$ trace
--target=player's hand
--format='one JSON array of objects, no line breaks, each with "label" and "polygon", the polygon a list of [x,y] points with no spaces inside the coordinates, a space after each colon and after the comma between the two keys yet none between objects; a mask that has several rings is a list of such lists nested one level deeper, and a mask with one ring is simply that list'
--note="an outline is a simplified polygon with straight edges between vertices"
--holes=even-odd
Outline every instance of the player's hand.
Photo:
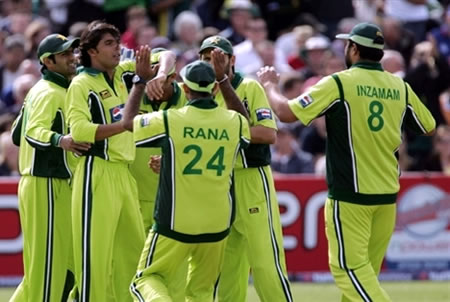
[{"label": "player's hand", "polygon": [[263,66],[257,73],[260,83],[264,86],[266,86],[272,84],[278,85],[280,76],[276,71],[274,67],[272,66]]},{"label": "player's hand", "polygon": [[158,174],[160,173],[161,165],[161,155],[154,155],[150,157],[148,164],[149,168],[155,173]]},{"label": "player's hand", "polygon": [[143,45],[145,46],[140,46],[139,50],[136,53],[136,74],[142,79],[146,81],[149,81],[154,75],[150,62],[150,47],[147,45]]},{"label": "player's hand", "polygon": [[211,52],[211,63],[213,67],[216,74],[216,80],[221,81],[225,76],[229,76],[227,74],[227,68],[226,59],[227,55],[222,51],[218,49],[213,49]]},{"label": "player's hand", "polygon": [[70,134],[63,136],[60,141],[60,147],[66,151],[70,151],[74,153],[79,156],[81,156],[83,152],[87,151],[91,148],[91,144],[89,143],[78,143],[74,141]]},{"label": "player's hand", "polygon": [[159,66],[159,64],[157,64],[151,68],[156,76],[154,76],[146,85],[146,93],[149,99],[154,100],[158,100],[162,99],[164,93],[164,89],[163,88],[165,83],[167,79],[167,75],[161,72],[158,72]]}]

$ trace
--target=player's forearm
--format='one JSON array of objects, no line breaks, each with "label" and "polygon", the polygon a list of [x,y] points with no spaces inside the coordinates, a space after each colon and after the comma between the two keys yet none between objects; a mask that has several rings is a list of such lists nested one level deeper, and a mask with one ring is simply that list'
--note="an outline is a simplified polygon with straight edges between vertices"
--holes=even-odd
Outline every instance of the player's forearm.
[{"label": "player's forearm", "polygon": [[248,119],[249,119],[249,115],[242,102],[235,92],[227,75],[226,78],[219,81],[219,87],[221,91],[225,101],[228,109],[238,112]]},{"label": "player's forearm", "polygon": [[109,124],[99,125],[97,128],[95,135],[95,141],[99,141],[121,133],[125,131],[125,130],[121,123],[112,123],[114,124]]},{"label": "player's forearm", "polygon": [[121,123],[123,128],[129,131],[133,131],[133,119],[138,113],[140,105],[140,102],[143,96],[145,89],[145,85],[140,84],[138,85],[134,85],[131,91],[123,112],[123,117]]},{"label": "player's forearm", "polygon": [[274,129],[259,125],[250,128],[251,136],[251,143],[254,144],[274,144],[276,141],[277,133],[275,129]]},{"label": "player's forearm", "polygon": [[265,85],[264,84],[264,88],[271,106],[273,110],[281,122],[293,122],[297,120],[296,116],[292,112],[288,104],[287,98],[282,95],[276,83],[269,83]]},{"label": "player's forearm", "polygon": [[167,76],[170,72],[175,66],[176,61],[176,57],[174,53],[171,51],[164,51],[161,55],[161,56],[159,60],[159,66],[157,75],[159,75],[163,74]]}]

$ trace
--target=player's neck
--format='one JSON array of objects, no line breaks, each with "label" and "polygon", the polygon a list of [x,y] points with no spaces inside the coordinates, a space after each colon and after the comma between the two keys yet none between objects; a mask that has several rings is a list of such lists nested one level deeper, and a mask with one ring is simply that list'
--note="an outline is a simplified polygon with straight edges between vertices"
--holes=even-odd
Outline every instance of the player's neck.
[{"label": "player's neck", "polygon": [[114,68],[110,68],[106,67],[98,62],[94,61],[91,62],[91,67],[102,72],[106,73],[109,77],[111,79],[113,78],[115,70],[115,66]]}]

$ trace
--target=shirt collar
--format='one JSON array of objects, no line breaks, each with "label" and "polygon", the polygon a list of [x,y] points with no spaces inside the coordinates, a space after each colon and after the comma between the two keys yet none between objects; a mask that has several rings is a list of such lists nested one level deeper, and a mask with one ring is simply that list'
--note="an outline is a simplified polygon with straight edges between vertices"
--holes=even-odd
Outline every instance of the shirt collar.
[{"label": "shirt collar", "polygon": [[352,65],[351,68],[357,67],[367,69],[383,71],[383,69],[381,63],[377,62],[359,61]]},{"label": "shirt collar", "polygon": [[191,105],[198,108],[203,109],[210,109],[214,108],[218,106],[214,99],[210,98],[199,98],[201,99],[196,99],[189,101],[187,105]]},{"label": "shirt collar", "polygon": [[234,72],[233,78],[231,82],[231,84],[234,89],[237,89],[240,84],[243,80],[243,75],[242,77],[241,73],[237,72],[235,74]]},{"label": "shirt collar", "polygon": [[70,81],[62,75],[58,73],[50,71],[51,70],[45,69],[43,72],[43,79],[54,83],[66,89],[69,87]]}]

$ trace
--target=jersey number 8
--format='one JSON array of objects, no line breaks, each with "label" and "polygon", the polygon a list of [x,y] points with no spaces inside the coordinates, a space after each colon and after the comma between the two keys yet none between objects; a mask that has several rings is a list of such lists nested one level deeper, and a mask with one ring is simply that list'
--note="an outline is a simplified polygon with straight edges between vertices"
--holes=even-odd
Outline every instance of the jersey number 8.
[{"label": "jersey number 8", "polygon": [[384,121],[381,115],[383,113],[383,109],[384,109],[382,104],[380,101],[374,100],[369,105],[369,110],[371,114],[370,115],[368,119],[368,122],[370,130],[376,132],[382,129],[384,125]]}]

